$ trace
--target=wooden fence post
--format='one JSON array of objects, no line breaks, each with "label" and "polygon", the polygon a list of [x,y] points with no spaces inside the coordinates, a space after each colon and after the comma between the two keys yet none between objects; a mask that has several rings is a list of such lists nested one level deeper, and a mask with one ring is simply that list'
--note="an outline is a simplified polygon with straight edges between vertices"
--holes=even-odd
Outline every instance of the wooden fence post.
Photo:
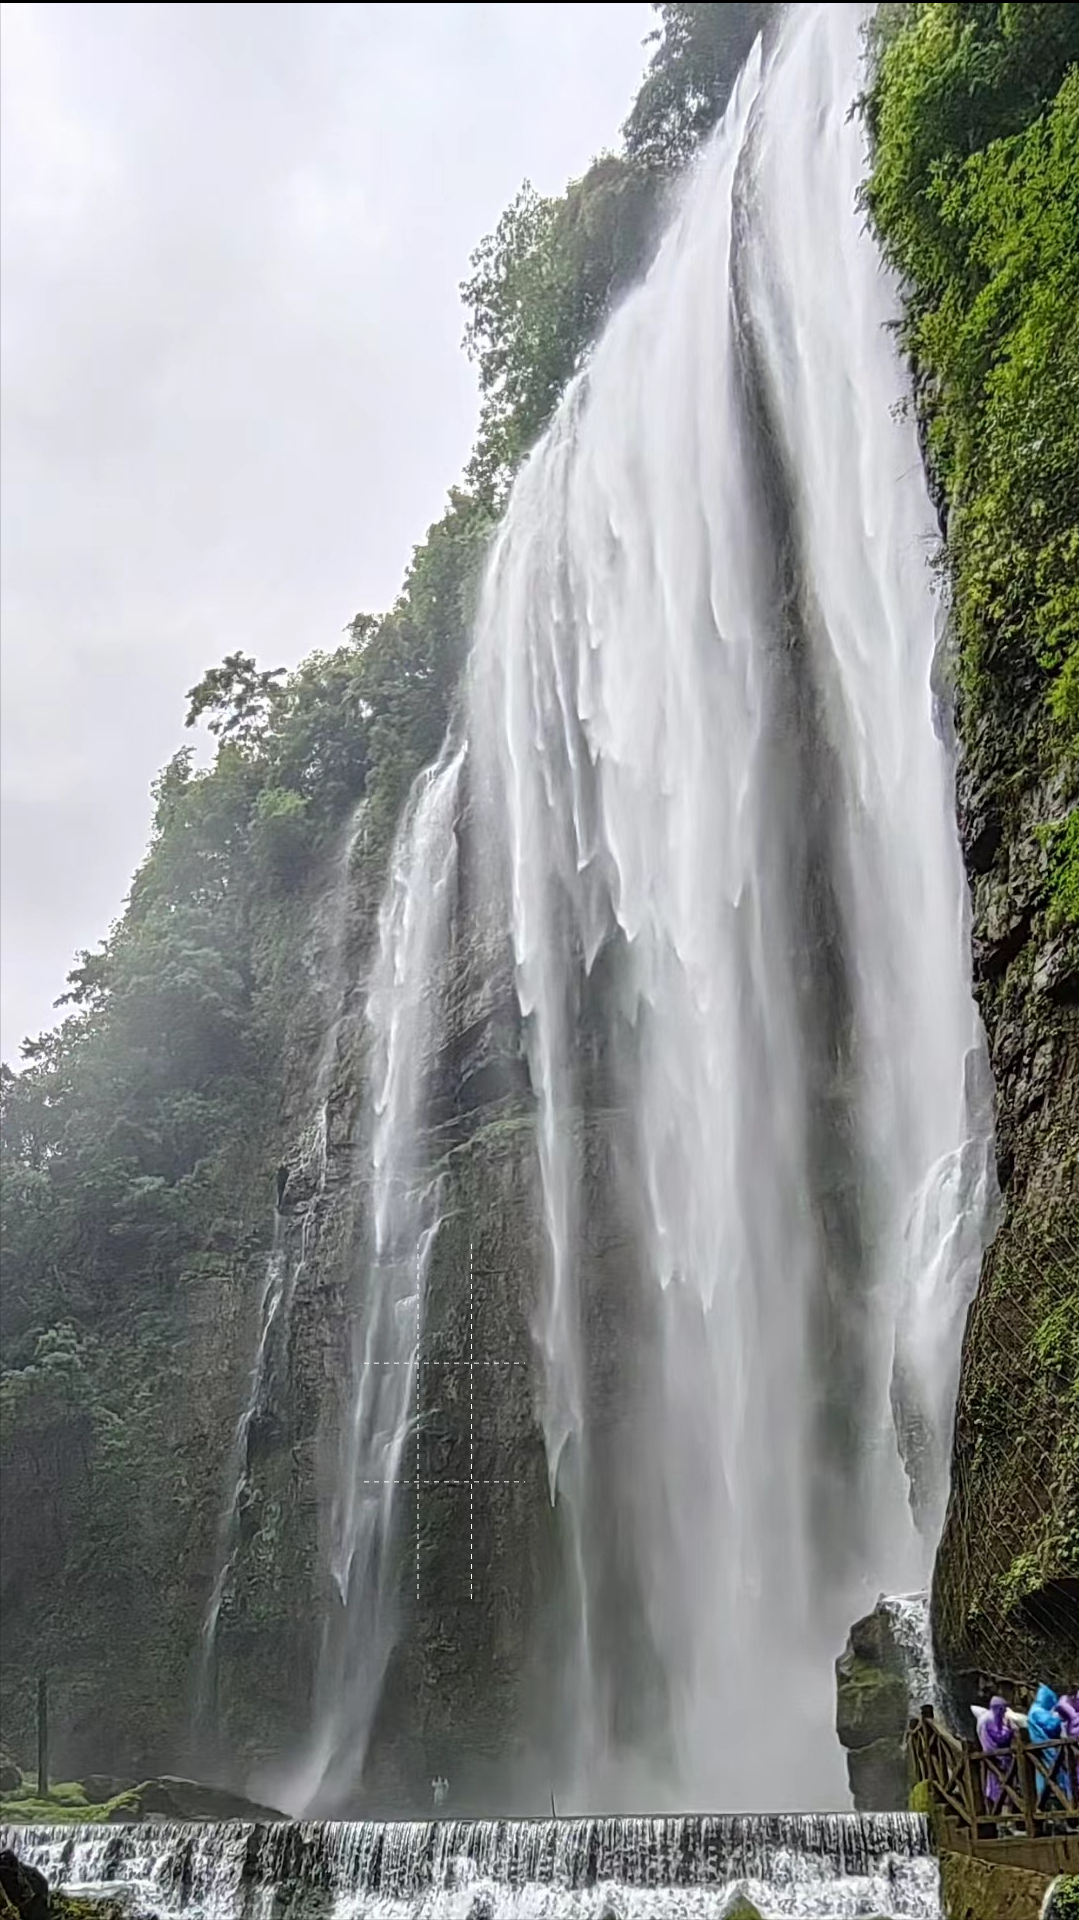
[{"label": "wooden fence post", "polygon": [[981,1796],[980,1765],[975,1769],[970,1746],[964,1742],[964,1782],[972,1842],[978,1838],[978,1825]]},{"label": "wooden fence post", "polygon": [[1022,1797],[1024,1825],[1028,1837],[1034,1838],[1036,1833],[1037,1795],[1036,1778],[1036,1771],[1025,1742],[1017,1735],[1019,1775]]},{"label": "wooden fence post", "polygon": [[49,1773],[48,1734],[48,1687],[47,1672],[43,1670],[38,1673],[37,1688],[37,1751],[38,1797],[41,1801],[47,1798]]}]

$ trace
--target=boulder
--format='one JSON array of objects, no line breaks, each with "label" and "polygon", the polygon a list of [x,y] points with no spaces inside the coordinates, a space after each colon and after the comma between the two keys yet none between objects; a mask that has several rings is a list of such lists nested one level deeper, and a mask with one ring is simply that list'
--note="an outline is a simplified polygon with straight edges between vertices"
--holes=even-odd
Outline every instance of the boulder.
[{"label": "boulder", "polygon": [[19,1860],[12,1849],[0,1849],[0,1887],[9,1905],[21,1920],[50,1920],[50,1906],[48,1885],[43,1875],[31,1866]]},{"label": "boulder", "polygon": [[138,1803],[133,1799],[123,1799],[108,1808],[105,1819],[108,1824],[138,1824],[142,1818]]},{"label": "boulder", "polygon": [[133,1789],[130,1797],[136,1818],[176,1821],[211,1821],[280,1822],[287,1818],[280,1811],[252,1801],[228,1790],[173,1776],[162,1776]]},{"label": "boulder", "polygon": [[847,1756],[848,1779],[856,1812],[905,1811],[908,1807],[907,1768],[905,1750],[902,1742],[892,1737],[886,1737],[859,1748],[849,1750]]},{"label": "boulder", "polygon": [[720,1920],[763,1920],[760,1910],[750,1897],[744,1886],[736,1883],[730,1889],[720,1911]]},{"label": "boulder", "polygon": [[120,1777],[98,1773],[83,1775],[79,1782],[89,1805],[99,1806],[132,1789],[136,1783],[129,1777]]},{"label": "boulder", "polygon": [[895,1811],[907,1807],[908,1787],[904,1742],[910,1710],[905,1655],[895,1638],[893,1615],[881,1602],[871,1613],[852,1625],[845,1651],[836,1663],[836,1729],[841,1744],[847,1749],[848,1781],[857,1811]]},{"label": "boulder", "polygon": [[908,1719],[908,1700],[906,1682],[902,1675],[879,1668],[861,1659],[849,1648],[836,1664],[837,1703],[836,1726],[841,1745],[849,1749],[866,1747],[887,1739],[902,1739]]}]

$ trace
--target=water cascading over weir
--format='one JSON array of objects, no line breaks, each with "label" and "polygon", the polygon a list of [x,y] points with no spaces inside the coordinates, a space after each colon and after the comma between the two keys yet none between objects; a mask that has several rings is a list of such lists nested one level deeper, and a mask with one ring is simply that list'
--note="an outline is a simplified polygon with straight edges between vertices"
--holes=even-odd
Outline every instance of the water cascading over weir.
[{"label": "water cascading over weir", "polygon": [[17,1840],[23,1858],[47,1874],[50,1883],[122,1895],[151,1920],[396,1920],[731,1920],[752,1900],[769,1920],[797,1916],[825,1920],[872,1915],[887,1920],[939,1920],[938,1871],[920,1815],[704,1817],[506,1821],[328,1822],[284,1826],[228,1825],[0,1829],[0,1842]]},{"label": "water cascading over weir", "polygon": [[941,1519],[962,1325],[993,1207],[990,1124],[982,1036],[971,996],[966,894],[954,818],[949,710],[939,667],[944,626],[928,567],[937,537],[890,327],[897,299],[858,211],[862,8],[792,7],[767,53],[756,47],[642,284],[615,314],[518,478],[490,556],[465,684],[443,755],[416,786],[396,843],[369,991],[366,1113],[355,1144],[350,1393],[325,1528],[325,1608],[313,1722],[286,1804],[314,1813],[427,1806],[432,1772],[450,1777],[454,1810],[574,1810],[840,1807],[847,1796],[833,1725],[832,1663],[851,1623],[879,1594],[923,1585]]}]

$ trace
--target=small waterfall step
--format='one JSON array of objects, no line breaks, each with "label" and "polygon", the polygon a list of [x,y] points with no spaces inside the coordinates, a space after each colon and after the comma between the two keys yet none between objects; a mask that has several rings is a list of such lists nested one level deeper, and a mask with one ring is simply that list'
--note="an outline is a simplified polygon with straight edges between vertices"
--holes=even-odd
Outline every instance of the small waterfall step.
[{"label": "small waterfall step", "polygon": [[822,1814],[630,1816],[545,1819],[188,1824],[7,1828],[1,1840],[63,1889],[124,1891],[144,1920],[360,1920],[504,1920],[643,1920],[644,1915],[681,1920],[720,1920],[739,1891],[766,1916],[815,1916],[820,1920],[883,1916],[888,1920],[939,1920],[938,1876],[926,1822],[920,1814]]}]

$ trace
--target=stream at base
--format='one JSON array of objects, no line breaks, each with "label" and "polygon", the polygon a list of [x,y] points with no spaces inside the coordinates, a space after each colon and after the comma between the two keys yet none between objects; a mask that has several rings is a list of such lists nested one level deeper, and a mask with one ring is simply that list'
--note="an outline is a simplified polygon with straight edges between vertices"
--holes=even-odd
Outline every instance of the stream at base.
[{"label": "stream at base", "polygon": [[395,1920],[723,1920],[748,1899],[766,1920],[800,1916],[824,1920],[940,1920],[938,1872],[925,1821],[919,1815],[842,1813],[408,1822],[347,1822],[7,1828],[0,1838],[57,1887],[80,1893],[107,1893],[124,1900],[133,1920]]}]

